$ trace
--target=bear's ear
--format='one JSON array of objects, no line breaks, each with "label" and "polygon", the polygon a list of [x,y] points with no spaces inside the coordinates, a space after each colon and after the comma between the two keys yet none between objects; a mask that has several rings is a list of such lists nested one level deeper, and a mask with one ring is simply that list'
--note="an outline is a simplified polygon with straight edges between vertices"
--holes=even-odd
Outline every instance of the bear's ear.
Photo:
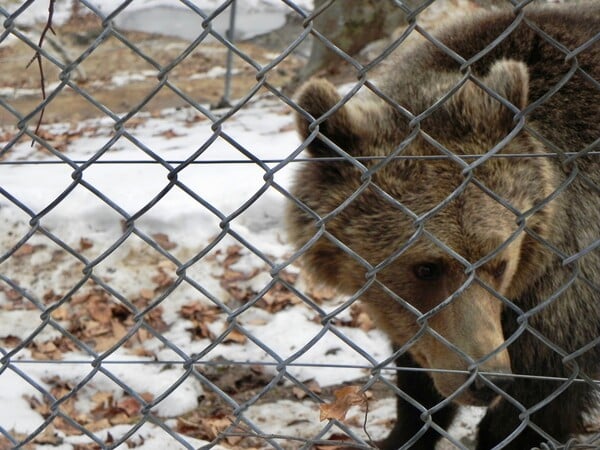
[{"label": "bear's ear", "polygon": [[[512,108],[502,103],[473,82],[467,82],[450,100],[453,113],[462,115],[475,131],[488,132],[496,131],[503,136],[515,127],[514,118],[517,112]],[[492,65],[488,74],[481,79],[482,83],[492,90],[519,110],[524,109],[528,104],[529,75],[527,67],[524,63],[512,60],[499,60]]]},{"label": "bear's ear", "polygon": [[[319,131],[343,150],[349,152],[359,139],[363,130],[362,121],[355,113],[351,105],[339,104],[341,97],[333,84],[323,79],[314,79],[309,81],[299,89],[296,101],[301,108],[316,120],[327,113],[331,114],[328,118],[319,124]],[[307,148],[311,156],[340,156],[337,152],[319,138],[315,138],[309,144]],[[296,127],[302,139],[306,139],[312,132],[308,129],[313,121],[303,113],[296,112]]]}]

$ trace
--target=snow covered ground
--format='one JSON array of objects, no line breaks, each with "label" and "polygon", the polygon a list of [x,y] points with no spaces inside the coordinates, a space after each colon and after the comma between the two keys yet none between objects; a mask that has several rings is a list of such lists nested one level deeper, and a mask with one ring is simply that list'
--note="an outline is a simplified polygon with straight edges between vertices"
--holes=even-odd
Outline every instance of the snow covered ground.
[{"label": "snow covered ground", "polygon": [[[241,417],[242,432],[274,436],[272,441],[285,448],[299,448],[305,442],[341,432],[319,420],[319,399],[331,400],[330,388],[346,382],[364,384],[373,365],[390,357],[389,341],[355,307],[343,311],[330,329],[323,329],[318,316],[338,308],[344,300],[304,279],[293,265],[272,274],[272,270],[286,264],[291,253],[284,232],[285,191],[298,162],[279,167],[279,162],[299,147],[290,108],[275,98],[264,96],[250,102],[216,129],[210,119],[191,108],[165,109],[151,113],[139,113],[121,128],[108,118],[43,125],[42,137],[61,151],[57,156],[23,138],[14,143],[15,127],[0,128],[0,146],[8,148],[0,163],[0,349],[6,360],[0,371],[0,405],[11,405],[0,409],[0,449],[33,435],[32,448],[82,449],[124,441],[118,448],[167,449],[203,447],[225,431],[232,433],[212,448],[274,448],[265,438],[241,437],[231,421]],[[363,420],[372,439],[384,437],[392,422],[395,399],[382,389],[365,407],[352,407],[345,424],[364,440]],[[239,2],[242,33],[253,33],[252,14],[269,11],[281,18],[288,7],[275,0]],[[469,410],[454,429],[455,436],[469,441],[481,411]],[[129,14],[173,8],[180,2],[132,2],[125,11]],[[24,24],[45,20],[47,2],[35,2],[19,20]],[[316,310],[272,278],[274,274],[316,302]],[[71,2],[57,2],[56,22],[67,20]],[[121,2],[114,0],[95,3],[106,15]],[[205,0],[195,4],[210,11],[221,1]],[[128,77],[111,82],[127,84],[136,80]],[[217,66],[206,76],[222,76]],[[212,111],[216,118],[228,111]]]},{"label": "snow covered ground", "polygon": [[[97,373],[80,388],[71,412],[81,415],[84,424],[97,425],[98,420],[85,422],[98,407],[97,397],[117,405],[134,392],[157,400],[186,374],[182,357],[207,352],[198,363],[223,359],[263,367],[267,379],[277,374],[274,356],[285,361],[322,333],[322,326],[315,322],[316,312],[293,296],[273,296],[273,307],[254,307],[237,316],[237,323],[253,338],[231,337],[207,351],[227,327],[227,315],[216,311],[213,319],[197,324],[182,312],[187,308],[215,308],[213,301],[185,280],[160,303],[161,336],[170,343],[146,336],[131,345],[121,345],[124,331],[112,329],[102,334],[78,334],[96,353],[69,348],[62,353],[53,344],[62,343],[61,328],[77,334],[68,311],[80,314],[89,327],[118,320],[105,307],[115,309],[119,302],[113,297],[101,304],[105,309],[79,311],[69,304],[56,310],[56,326],[41,324],[40,311],[3,284],[0,296],[0,338],[20,345],[35,336],[33,345],[22,347],[11,358],[11,367],[0,374],[0,403],[14,405],[0,412],[0,424],[5,430],[21,434],[31,433],[44,421],[38,404],[45,401],[41,391],[53,392],[57,385],[76,386],[93,373],[93,355],[109,351],[101,366],[113,376]],[[210,120],[202,120],[190,109],[162,111],[160,117],[141,117],[128,139],[120,138],[93,165],[83,171],[83,178],[125,213],[133,216],[169,184],[167,169],[157,164],[148,164],[149,158],[132,140],[168,161],[186,160],[207,142],[212,142],[206,151],[180,173],[177,179],[226,217],[232,214],[265,186],[264,170],[248,160],[220,136],[215,139]],[[126,299],[154,301],[162,293],[161,282],[169,286],[177,277],[175,264],[132,234],[115,251],[98,264],[94,263],[124,235],[123,217],[87,189],[78,186],[39,220],[42,227],[93,265],[93,273]],[[141,235],[152,236],[177,260],[185,264],[216,242],[220,232],[218,217],[176,186],[134,223]],[[19,285],[34,299],[49,306],[83,279],[81,262],[63,252],[42,233],[36,233],[0,266],[1,274]],[[232,300],[232,286],[254,295],[272,281],[266,264],[232,236],[226,236],[186,271],[186,277],[214,297],[234,308],[244,306]],[[300,144],[292,128],[292,116],[274,99],[254,102],[224,123],[223,133],[263,161],[285,158]],[[367,375],[369,370],[349,367],[369,367],[369,362],[333,333],[327,331],[285,370],[301,382],[313,381],[320,389]],[[278,265],[290,254],[283,231],[284,196],[269,187],[249,208],[229,222],[232,230]],[[72,184],[72,170],[63,164],[0,165],[2,188],[36,215],[45,209]],[[252,406],[243,414],[265,433],[312,439],[323,429],[315,400],[286,400]],[[73,161],[88,161],[116,135],[108,119],[81,122],[75,130],[62,123],[47,127],[48,135],[79,134],[63,154]],[[153,414],[175,427],[175,419],[196,410],[206,388],[197,377],[189,376],[151,409]],[[1,221],[1,254],[7,254],[31,229],[28,216],[5,197],[0,200]],[[377,362],[385,359],[391,351],[385,338],[378,330],[343,325],[336,328]],[[375,438],[383,436],[393,414],[392,398],[370,405],[369,430]],[[146,424],[130,439],[143,441],[143,449],[182,445],[160,428]],[[23,141],[12,149],[9,160],[46,163],[58,160]],[[131,429],[119,424],[97,431],[97,438],[105,440],[108,432],[115,440]],[[74,296],[76,302],[95,302],[87,293],[98,288],[87,281]],[[274,181],[285,188],[289,183],[292,164],[275,173]],[[66,450],[85,438],[58,429]],[[327,311],[340,305],[340,299],[332,298],[319,305]],[[359,434],[364,411],[355,411],[353,421]],[[231,274],[239,279],[234,285],[223,282]],[[352,322],[348,310],[338,320]],[[191,447],[199,444],[183,435]],[[205,336],[195,328],[206,326]],[[269,347],[271,356],[258,345]],[[302,279],[295,284],[303,290]]]},{"label": "snow covered ground", "polygon": [[[83,171],[83,179],[99,191],[125,213],[133,215],[169,184],[168,171],[157,164],[147,164],[149,158],[131,140],[121,138],[93,165]],[[196,161],[224,161],[218,164],[193,164],[182,171],[177,179],[226,217],[234,212],[264,186],[264,172],[219,136]],[[78,186],[41,218],[40,225],[56,238],[80,252],[87,261],[94,261],[123,236],[123,217],[87,189]],[[173,257],[185,264],[217,240],[220,219],[176,186],[134,224],[146,236],[160,236]],[[41,303],[52,293],[57,299],[83,279],[81,262],[65,254],[43,234],[36,233],[10,258],[0,264],[1,272]],[[129,300],[145,295],[151,301],[158,295],[156,272],[175,279],[175,265],[132,234],[116,251],[95,266],[92,272]],[[300,144],[291,128],[291,118],[276,101],[256,102],[224,123],[223,132],[257,157],[264,160],[284,158]],[[317,313],[300,303],[274,313],[255,307],[238,316],[237,323],[282,359],[287,359],[321,332],[322,327],[313,320]],[[186,371],[181,364],[139,365],[152,360],[183,362],[181,358],[157,339],[146,339],[141,347],[148,356],[140,359],[140,348],[119,347],[102,362],[115,377],[137,393],[148,393],[157,398]],[[185,160],[214,136],[210,120],[198,120],[191,110],[168,111],[156,118],[146,117],[131,133],[139,143],[166,160]],[[223,288],[223,258],[234,251],[237,261],[226,270],[244,275],[239,285],[254,293],[264,288],[271,280],[264,262],[227,235],[204,257],[187,269],[187,276],[214,297],[226,302],[231,295]],[[2,188],[36,215],[70,186],[72,169],[62,164],[0,165]],[[284,261],[289,252],[282,229],[284,197],[270,187],[247,210],[231,221],[231,229],[277,263]],[[332,334],[327,333],[287,371],[301,381],[313,379],[321,386],[341,383],[367,373],[360,369],[315,369],[301,364],[364,365],[369,363]],[[181,317],[181,308],[198,302],[209,307],[215,304],[185,281],[162,302],[163,337],[187,355],[201,353],[212,343],[209,338],[198,339],[190,330],[194,325]],[[40,331],[40,311],[28,307],[14,309],[14,290],[5,287],[0,294],[0,306],[10,309],[1,315],[0,336],[25,342],[33,336],[38,349],[60,337],[60,328],[73,329],[68,319],[58,320],[58,327],[47,325]],[[50,391],[49,379],[75,385],[93,370],[89,363],[66,364],[70,361],[91,360],[89,353],[72,350],[61,355],[61,364],[36,362],[26,347],[10,357],[14,367]],[[0,377],[2,401],[16,405],[0,419],[3,429],[30,434],[43,420],[24,398],[31,396],[43,400],[39,391],[17,374],[7,370]],[[115,135],[108,121],[103,119],[79,124],[85,130],[63,153],[73,161],[87,161]],[[176,417],[196,409],[203,386],[191,376],[152,410],[160,417]],[[8,252],[31,230],[27,215],[4,197],[0,202],[2,214],[2,255]],[[218,357],[233,361],[274,364],[274,359],[247,339],[240,343],[228,342],[218,345],[201,360],[213,360]],[[384,359],[390,350],[380,332],[340,327],[344,334],[378,361]],[[123,396],[123,388],[99,374],[78,393],[79,413],[91,407],[83,398],[110,391],[115,401]],[[14,146],[9,159],[33,162],[57,162],[26,142]],[[224,331],[226,314],[209,323],[214,338]],[[288,184],[291,167],[277,172],[273,180],[284,187]],[[60,123],[47,128],[49,135],[65,133],[68,127]],[[317,406],[313,401],[315,430],[319,430]],[[107,163],[125,160],[139,160],[137,164]],[[78,292],[94,289],[87,282]],[[274,366],[266,366],[265,371],[276,374]],[[286,428],[269,420],[269,427]],[[322,307],[333,308],[338,301]]]}]

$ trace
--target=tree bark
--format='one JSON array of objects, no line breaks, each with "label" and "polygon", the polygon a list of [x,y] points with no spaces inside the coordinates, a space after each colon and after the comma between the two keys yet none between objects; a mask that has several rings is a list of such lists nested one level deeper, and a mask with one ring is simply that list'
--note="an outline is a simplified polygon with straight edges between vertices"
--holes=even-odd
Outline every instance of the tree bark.
[{"label": "tree bark", "polygon": [[[325,8],[313,21],[315,29],[348,55],[354,55],[368,44],[373,41],[390,35],[394,29],[406,23],[405,13],[391,0],[314,0],[315,11]],[[321,70],[336,68],[343,60],[329,49],[317,38],[313,38],[310,58],[300,77],[305,78]],[[418,1],[410,0],[407,4],[414,6]]]}]

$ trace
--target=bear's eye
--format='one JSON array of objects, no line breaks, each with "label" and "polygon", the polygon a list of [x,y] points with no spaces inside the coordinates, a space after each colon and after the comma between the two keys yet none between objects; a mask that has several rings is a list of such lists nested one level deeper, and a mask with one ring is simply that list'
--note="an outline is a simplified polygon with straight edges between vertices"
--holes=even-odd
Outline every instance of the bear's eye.
[{"label": "bear's eye", "polygon": [[414,275],[419,279],[425,281],[434,281],[440,278],[442,274],[442,268],[441,264],[437,263],[422,263],[414,266],[413,269]]},{"label": "bear's eye", "polygon": [[507,266],[507,261],[503,260],[496,266],[492,272],[492,274],[495,278],[499,278],[502,277],[506,270]]}]

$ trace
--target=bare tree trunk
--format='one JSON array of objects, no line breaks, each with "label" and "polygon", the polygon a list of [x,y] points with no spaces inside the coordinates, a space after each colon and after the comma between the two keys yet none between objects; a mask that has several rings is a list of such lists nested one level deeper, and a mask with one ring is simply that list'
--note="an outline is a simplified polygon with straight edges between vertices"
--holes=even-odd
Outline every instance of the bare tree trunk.
[{"label": "bare tree trunk", "polygon": [[[373,41],[390,35],[394,29],[406,23],[404,11],[391,0],[315,0],[315,11],[325,8],[314,20],[314,27],[332,43],[349,55],[354,55],[368,44]],[[302,72],[300,77],[305,78],[321,70],[334,70],[341,63],[341,58],[323,44],[318,38],[313,38],[310,60]],[[409,4],[417,2],[414,0],[410,0]]]}]

